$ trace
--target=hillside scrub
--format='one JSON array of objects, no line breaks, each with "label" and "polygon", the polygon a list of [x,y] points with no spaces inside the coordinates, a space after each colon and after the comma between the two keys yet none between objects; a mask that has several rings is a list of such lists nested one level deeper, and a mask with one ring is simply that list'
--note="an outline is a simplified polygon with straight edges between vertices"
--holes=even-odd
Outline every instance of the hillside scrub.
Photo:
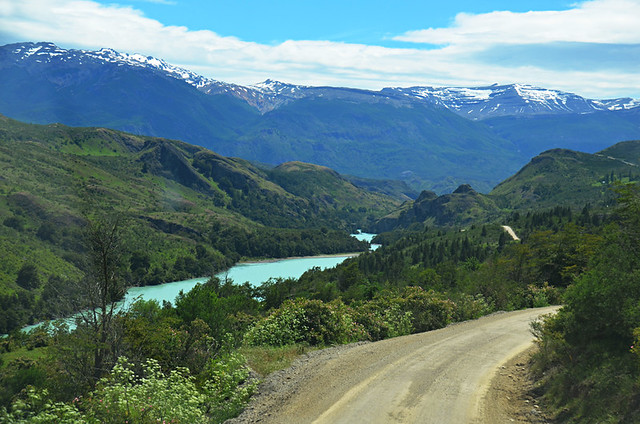
[{"label": "hillside scrub", "polygon": [[640,241],[640,192],[636,184],[619,187],[620,197],[614,223],[606,227],[604,237],[598,245],[587,270],[566,290],[564,307],[556,315],[536,324],[534,328],[540,348],[534,364],[542,379],[546,403],[562,422],[599,423],[625,423],[640,422],[640,348],[640,258],[638,248]]},{"label": "hillside scrub", "polygon": [[[213,280],[178,298],[175,308],[167,304],[162,307],[153,301],[139,301],[129,310],[114,319],[122,334],[115,345],[110,346],[118,349],[119,357],[114,366],[92,388],[77,382],[90,380],[94,374],[86,336],[92,329],[79,321],[77,330],[70,331],[65,325],[23,336],[21,341],[11,337],[11,349],[41,340],[39,345],[48,346],[49,354],[43,358],[27,362],[13,361],[0,372],[0,383],[13,391],[4,395],[0,417],[7,422],[120,422],[124,420],[144,423],[162,419],[180,422],[220,422],[239,413],[255,388],[255,381],[250,379],[245,359],[238,353],[238,339],[251,346],[276,346],[301,345],[322,347],[364,340],[377,340],[445,326],[461,315],[455,303],[432,291],[427,292],[420,288],[408,288],[400,292],[386,292],[371,300],[348,306],[339,300],[328,302],[301,298],[287,301],[260,319],[260,304],[246,295],[247,287],[224,284]],[[206,315],[203,308],[214,311],[211,300],[219,303],[222,313]]]}]

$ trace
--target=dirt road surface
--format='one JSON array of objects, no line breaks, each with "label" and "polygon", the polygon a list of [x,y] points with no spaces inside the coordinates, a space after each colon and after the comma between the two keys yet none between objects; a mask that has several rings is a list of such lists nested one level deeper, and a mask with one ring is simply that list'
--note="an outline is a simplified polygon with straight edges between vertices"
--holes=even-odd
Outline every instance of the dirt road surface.
[{"label": "dirt road surface", "polygon": [[439,330],[376,342],[353,345],[315,352],[299,360],[289,369],[275,373],[260,387],[260,393],[241,416],[230,422],[237,423],[439,423],[495,423],[496,411],[488,394],[489,385],[501,366],[531,346],[533,341],[529,325],[531,321],[544,314],[552,313],[556,308],[551,307],[495,314],[476,320],[453,325]]},{"label": "dirt road surface", "polygon": [[520,239],[511,227],[506,225],[502,225],[502,228],[511,236],[514,241],[519,241]]}]

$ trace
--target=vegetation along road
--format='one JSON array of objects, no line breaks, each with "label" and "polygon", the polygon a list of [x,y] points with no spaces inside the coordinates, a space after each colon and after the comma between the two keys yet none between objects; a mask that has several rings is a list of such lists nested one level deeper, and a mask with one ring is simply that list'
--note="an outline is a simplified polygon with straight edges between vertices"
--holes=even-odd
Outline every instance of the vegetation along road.
[{"label": "vegetation along road", "polygon": [[290,423],[457,423],[493,423],[499,411],[491,405],[485,404],[485,396],[493,376],[501,365],[531,346],[533,339],[529,324],[540,315],[552,313],[557,307],[548,307],[496,314],[454,325],[439,330],[343,348],[331,349],[300,360],[292,368],[275,375],[273,381],[267,381],[260,394],[234,422]]}]

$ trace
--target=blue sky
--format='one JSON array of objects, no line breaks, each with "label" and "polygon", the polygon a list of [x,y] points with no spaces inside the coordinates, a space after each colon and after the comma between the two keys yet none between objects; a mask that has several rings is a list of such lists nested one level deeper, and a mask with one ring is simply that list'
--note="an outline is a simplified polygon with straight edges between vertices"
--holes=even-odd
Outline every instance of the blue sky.
[{"label": "blue sky", "polygon": [[640,0],[536,1],[427,1],[409,0],[385,1],[229,0],[223,1],[163,0],[0,0],[0,44],[28,41],[52,41],[64,48],[95,49],[109,47],[124,52],[154,56],[218,80],[242,84],[252,84],[269,78],[297,84],[344,86],[375,89],[386,87],[423,85],[440,86],[477,86],[493,84],[523,83],[573,92],[591,98],[640,97]]},{"label": "blue sky", "polygon": [[[399,45],[392,37],[410,30],[448,26],[459,12],[476,13],[486,13],[498,10],[510,10],[516,12],[526,12],[532,10],[562,10],[570,8],[574,1],[552,0],[526,1],[442,1],[408,0],[386,1],[374,0],[334,0],[316,1],[294,0],[234,0],[216,1],[181,0],[152,1],[139,0],[120,2],[143,10],[147,16],[169,25],[184,25],[193,30],[212,30],[223,36],[234,36],[243,40],[269,44],[277,44],[290,39],[301,40],[325,40],[341,42],[370,44],[394,47]],[[106,6],[113,1],[99,1]]]}]

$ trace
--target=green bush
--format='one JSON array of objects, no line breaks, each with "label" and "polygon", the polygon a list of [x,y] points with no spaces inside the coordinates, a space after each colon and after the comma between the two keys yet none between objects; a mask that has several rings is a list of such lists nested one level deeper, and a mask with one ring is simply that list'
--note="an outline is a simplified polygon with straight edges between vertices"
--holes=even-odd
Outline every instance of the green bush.
[{"label": "green bush", "polygon": [[311,300],[299,298],[285,302],[280,308],[275,310],[267,317],[250,328],[245,335],[245,341],[248,345],[255,346],[259,345],[282,346],[298,343],[307,343],[311,345],[328,345],[346,343],[366,339],[366,333],[363,326],[354,321],[351,310],[340,301],[325,303],[319,300]]},{"label": "green bush", "polygon": [[528,285],[525,294],[525,296],[527,307],[541,307],[548,306],[552,304],[558,304],[560,300],[560,292],[555,286],[551,286],[546,281],[542,286],[532,285]]},{"label": "green bush", "polygon": [[19,357],[11,361],[8,361],[4,369],[0,370],[0,386],[2,389],[0,392],[0,406],[8,406],[16,395],[17,395],[27,387],[36,387],[40,388],[45,387],[48,376],[48,370],[44,364],[29,358]]},{"label": "green bush", "polygon": [[[203,380],[201,390],[187,368],[177,368],[164,375],[157,360],[149,359],[139,367],[121,356],[108,377],[99,380],[95,390],[84,396],[78,396],[70,402],[53,402],[53,397],[46,388],[39,390],[30,386],[13,402],[9,411],[0,407],[0,422],[13,424],[32,423],[88,424],[121,423],[149,424],[156,423],[220,423],[237,415],[243,409],[258,384],[249,378],[249,371],[242,356],[236,353],[227,353],[209,363],[201,376]],[[135,372],[136,368],[141,368],[140,373]]]},{"label": "green bush", "polygon": [[614,223],[604,228],[600,244],[596,248],[587,270],[581,273],[567,289],[564,295],[565,306],[554,316],[534,325],[534,333],[538,339],[540,350],[536,357],[536,365],[544,385],[546,399],[550,407],[556,410],[562,422],[597,423],[624,423],[639,422],[640,412],[640,370],[637,359],[637,344],[640,340],[640,258],[637,251],[640,244],[640,189],[636,186],[619,187],[620,197]]},{"label": "green bush", "polygon": [[479,318],[490,313],[494,310],[493,305],[488,303],[485,297],[481,294],[472,295],[466,294],[460,294],[455,299],[455,303],[456,307],[454,313],[453,319],[457,322]]},{"label": "green bush", "polygon": [[47,390],[39,391],[32,387],[26,389],[25,398],[18,398],[13,404],[10,412],[3,408],[0,408],[0,422],[8,424],[48,424],[52,423],[67,424],[75,424],[96,423],[96,421],[88,421],[75,406],[60,402],[52,402],[49,398],[49,394]]},{"label": "green bush", "polygon": [[453,322],[454,312],[456,308],[455,303],[432,290],[427,291],[419,287],[406,287],[400,297],[400,303],[403,310],[411,313],[414,332],[421,332],[428,331],[444,327]]},{"label": "green bush", "polygon": [[257,381],[250,378],[245,358],[239,353],[227,353],[221,357],[210,362],[207,367],[205,374],[207,380],[204,386],[203,391],[207,399],[207,409],[213,422],[223,422],[227,419],[237,416],[244,408],[257,386]]},{"label": "green bush", "polygon": [[141,424],[162,422],[185,423],[203,423],[208,421],[203,407],[207,401],[206,396],[198,391],[192,377],[190,377],[188,369],[180,368],[171,371],[168,377],[164,375],[157,361],[150,359],[144,364],[142,375],[136,375],[126,358],[120,357],[110,376],[101,380],[96,389],[88,398],[75,400],[79,408],[86,411],[87,422],[114,423],[128,422]]},{"label": "green bush", "polygon": [[373,341],[410,334],[413,332],[412,319],[411,312],[404,311],[398,298],[386,297],[379,296],[371,301],[365,302],[355,307],[353,316],[356,321],[363,326],[368,335],[368,339]]}]

